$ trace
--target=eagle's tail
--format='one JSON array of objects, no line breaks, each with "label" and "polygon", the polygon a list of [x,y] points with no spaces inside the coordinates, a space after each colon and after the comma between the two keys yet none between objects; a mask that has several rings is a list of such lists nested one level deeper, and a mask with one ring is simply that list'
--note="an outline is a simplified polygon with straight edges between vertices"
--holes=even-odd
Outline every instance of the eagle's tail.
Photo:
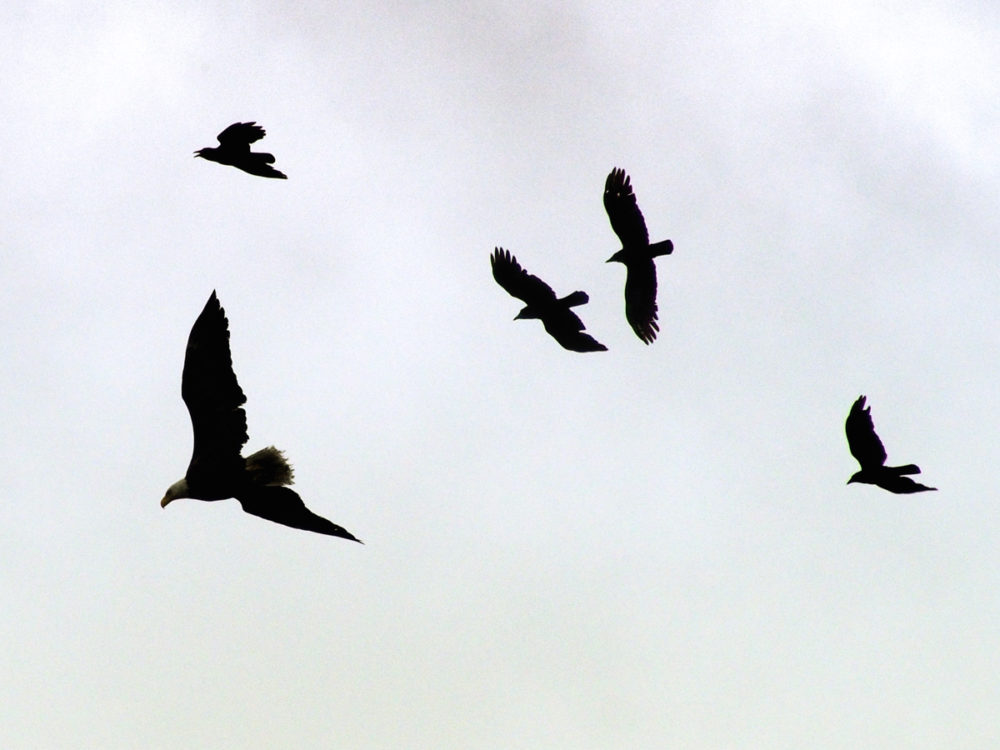
[{"label": "eagle's tail", "polygon": [[272,446],[270,446],[252,454],[245,459],[245,465],[253,483],[259,485],[287,485],[293,483],[293,471],[281,451]]}]

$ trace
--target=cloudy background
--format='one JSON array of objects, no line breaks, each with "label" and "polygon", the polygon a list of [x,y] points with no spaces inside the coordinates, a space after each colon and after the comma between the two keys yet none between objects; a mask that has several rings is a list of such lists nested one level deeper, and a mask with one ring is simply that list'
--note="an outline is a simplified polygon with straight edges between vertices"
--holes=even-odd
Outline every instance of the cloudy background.
[{"label": "cloudy background", "polygon": [[[15,3],[0,10],[4,228],[0,314],[6,351],[0,370],[0,744],[8,748],[610,748],[988,748],[1000,742],[1000,521],[996,500],[998,392],[1000,14],[990,3],[476,2],[113,2]],[[229,316],[235,367],[247,396],[251,450],[273,443],[288,452],[305,502],[365,540],[365,546],[272,525],[244,514],[236,502],[157,504],[188,463],[191,433],[179,386],[186,336],[213,288]],[[600,200],[611,167],[628,170],[653,239],[673,238],[675,254],[659,260],[661,337],[646,348],[623,320],[623,267],[602,262],[618,248]],[[501,244],[560,292],[588,291],[583,320],[610,352],[580,355],[561,350],[490,277],[488,254]],[[904,497],[844,482],[857,469],[843,438],[843,418],[863,392],[893,462],[917,462],[938,492]],[[190,157],[232,121],[258,120],[288,182],[265,180]]]}]

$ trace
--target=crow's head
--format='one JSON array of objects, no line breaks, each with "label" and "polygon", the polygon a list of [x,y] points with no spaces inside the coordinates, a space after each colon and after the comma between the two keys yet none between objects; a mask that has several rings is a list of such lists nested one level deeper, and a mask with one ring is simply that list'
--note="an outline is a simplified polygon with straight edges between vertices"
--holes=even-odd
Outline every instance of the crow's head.
[{"label": "crow's head", "polygon": [[528,306],[526,306],[515,316],[514,320],[532,319],[536,319],[540,318],[538,312],[534,309]]}]

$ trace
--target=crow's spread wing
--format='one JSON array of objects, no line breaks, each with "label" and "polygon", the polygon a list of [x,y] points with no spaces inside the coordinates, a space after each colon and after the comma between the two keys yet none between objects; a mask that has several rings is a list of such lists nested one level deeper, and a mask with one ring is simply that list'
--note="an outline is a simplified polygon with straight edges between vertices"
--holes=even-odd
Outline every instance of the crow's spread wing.
[{"label": "crow's spread wing", "polygon": [[866,397],[862,394],[853,405],[845,423],[845,429],[850,451],[860,464],[862,469],[876,468],[884,465],[887,455],[883,445],[876,433],[870,413],[870,407],[866,407]]},{"label": "crow's spread wing", "polygon": [[242,159],[234,163],[234,166],[248,173],[259,176],[281,179],[288,179],[285,174],[269,165],[275,162],[275,158],[272,154],[260,152],[248,152]]},{"label": "crow's spread wing", "polygon": [[656,294],[657,290],[656,269],[653,261],[649,260],[641,263],[633,263],[628,266],[625,288],[626,318],[636,334],[644,343],[649,344],[655,340],[658,331]]},{"label": "crow's spread wing", "polygon": [[265,137],[266,131],[254,122],[249,122],[245,123],[234,123],[218,134],[217,138],[221,146],[228,148],[244,148],[249,149],[249,145]]},{"label": "crow's spread wing", "polygon": [[580,352],[607,351],[607,347],[583,331],[584,326],[580,320],[574,313],[567,311],[567,315],[571,316],[575,323],[552,317],[542,320],[545,330],[564,348],[571,351]]},{"label": "crow's spread wing", "polygon": [[917,482],[905,476],[897,476],[883,482],[880,486],[885,489],[897,494],[909,494],[927,491],[936,491],[937,489]]},{"label": "crow's spread wing", "polygon": [[493,275],[498,284],[511,295],[530,305],[553,300],[557,297],[552,288],[538,277],[530,274],[520,266],[515,257],[507,250],[497,247],[491,257],[491,263]]},{"label": "crow's spread wing", "polygon": [[604,205],[613,229],[621,241],[624,248],[640,246],[649,244],[647,228],[630,183],[630,179],[622,169],[614,168],[607,177],[604,194]]}]

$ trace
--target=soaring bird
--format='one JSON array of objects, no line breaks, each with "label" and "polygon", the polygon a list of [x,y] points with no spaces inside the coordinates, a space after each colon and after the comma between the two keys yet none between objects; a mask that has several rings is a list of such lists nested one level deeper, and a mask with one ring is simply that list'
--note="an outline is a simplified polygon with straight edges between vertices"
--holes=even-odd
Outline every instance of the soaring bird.
[{"label": "soaring bird", "polygon": [[612,227],[622,243],[622,248],[605,262],[622,262],[627,268],[625,288],[626,318],[636,334],[644,343],[649,344],[655,340],[658,331],[656,295],[657,288],[656,271],[653,258],[672,253],[673,243],[669,239],[650,245],[646,225],[630,183],[630,179],[623,169],[614,168],[607,178],[603,197],[604,205]]},{"label": "soaring bird", "polygon": [[296,492],[285,486],[292,483],[293,473],[282,452],[271,446],[243,458],[240,451],[248,439],[246,415],[243,406],[246,399],[233,371],[229,341],[228,321],[214,291],[193,326],[188,340],[182,378],[182,397],[190,413],[194,435],[193,454],[185,476],[168,488],[161,502],[161,508],[178,498],[191,498],[208,501],[236,498],[245,512],[287,526],[356,541],[360,541],[345,529],[310,511]]},{"label": "soaring bird", "polygon": [[225,165],[233,166],[251,174],[264,177],[287,179],[285,174],[270,166],[275,162],[275,158],[271,153],[250,152],[250,145],[266,136],[266,130],[254,122],[234,123],[218,134],[217,138],[220,144],[218,148],[206,147],[194,152],[196,158],[199,157]]},{"label": "soaring bird", "polygon": [[540,319],[545,329],[560,345],[569,350],[579,352],[606,351],[607,347],[582,331],[585,327],[581,320],[570,308],[588,303],[589,298],[586,292],[578,291],[559,299],[552,288],[542,280],[524,270],[509,251],[496,247],[490,259],[493,275],[498,284],[510,294],[526,303],[515,319]]},{"label": "soaring bird", "polygon": [[881,441],[875,431],[870,411],[870,407],[866,407],[866,398],[863,394],[854,402],[845,424],[846,434],[850,450],[861,466],[861,470],[857,472],[848,480],[848,484],[857,482],[875,485],[894,493],[903,494],[937,490],[914,481],[905,475],[918,474],[922,471],[914,464],[896,467],[885,466],[887,454]]}]

